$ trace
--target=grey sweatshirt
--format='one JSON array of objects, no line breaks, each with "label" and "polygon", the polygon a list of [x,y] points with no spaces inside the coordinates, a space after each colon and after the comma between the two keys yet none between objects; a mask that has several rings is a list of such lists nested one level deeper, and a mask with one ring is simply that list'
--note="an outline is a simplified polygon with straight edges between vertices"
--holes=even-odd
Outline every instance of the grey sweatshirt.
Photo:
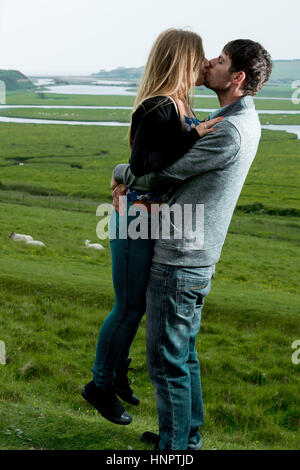
[{"label": "grey sweatshirt", "polygon": [[[158,173],[152,173],[140,178],[133,177],[128,164],[122,164],[115,166],[114,177],[118,183],[124,182],[127,187],[142,190],[158,190],[173,186],[177,188],[168,201],[169,206],[176,204],[184,210],[188,204],[191,209],[193,220],[203,220],[200,230],[197,224],[198,236],[191,238],[192,229],[185,231],[186,223],[181,226],[182,234],[180,238],[176,238],[178,218],[174,221],[171,216],[172,224],[171,237],[167,239],[162,237],[155,241],[153,262],[177,266],[190,266],[197,267],[213,265],[218,262],[232,216],[249,169],[256,154],[261,134],[261,128],[252,97],[246,96],[213,113],[213,117],[224,116],[223,120],[215,126],[217,130],[198,140],[190,150],[181,158],[164,170]],[[204,214],[200,210],[204,207]]]}]

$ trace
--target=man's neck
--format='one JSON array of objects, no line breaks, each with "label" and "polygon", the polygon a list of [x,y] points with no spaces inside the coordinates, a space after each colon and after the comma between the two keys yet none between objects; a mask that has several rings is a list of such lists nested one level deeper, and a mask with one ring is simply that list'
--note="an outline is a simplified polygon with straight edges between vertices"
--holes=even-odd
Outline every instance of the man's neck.
[{"label": "man's neck", "polygon": [[230,89],[229,92],[223,91],[221,91],[217,92],[218,99],[220,104],[220,107],[223,107],[228,105],[240,99],[244,96],[241,91],[235,91],[233,93]]}]

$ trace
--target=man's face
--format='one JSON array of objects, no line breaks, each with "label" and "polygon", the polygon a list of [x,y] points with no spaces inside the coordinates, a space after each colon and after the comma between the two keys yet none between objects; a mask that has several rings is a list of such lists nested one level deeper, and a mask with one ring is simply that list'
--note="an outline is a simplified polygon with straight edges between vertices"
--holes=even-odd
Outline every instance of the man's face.
[{"label": "man's face", "polygon": [[231,86],[234,74],[229,72],[231,65],[231,58],[222,51],[219,57],[213,59],[209,61],[209,66],[206,71],[204,83],[205,86],[215,91],[223,91],[227,90]]}]

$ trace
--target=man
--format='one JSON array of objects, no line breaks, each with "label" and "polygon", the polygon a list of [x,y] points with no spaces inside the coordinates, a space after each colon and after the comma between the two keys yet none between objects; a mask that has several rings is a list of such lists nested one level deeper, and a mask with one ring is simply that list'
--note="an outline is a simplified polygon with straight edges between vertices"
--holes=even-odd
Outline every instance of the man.
[{"label": "man", "polygon": [[[201,449],[202,441],[198,428],[203,424],[203,405],[199,365],[195,346],[205,296],[209,293],[216,263],[218,262],[235,206],[250,167],[256,153],[261,133],[260,123],[253,102],[253,97],[269,79],[272,68],[271,56],[260,44],[249,40],[237,40],[227,43],[219,57],[206,64],[204,84],[217,93],[221,108],[210,117],[224,116],[215,131],[200,139],[187,154],[163,171],[138,178],[133,176],[128,165],[118,165],[114,171],[115,184],[123,183],[128,187],[144,190],[153,189],[165,184],[182,184],[168,202],[170,206],[176,203],[184,209],[185,204],[193,204],[193,211],[196,215],[197,204],[204,204],[204,241],[191,242],[185,234],[179,239],[174,236],[169,239],[160,239],[155,242],[154,254],[147,294],[147,359],[149,374],[156,391],[156,403],[159,421],[159,436],[148,432],[143,434],[142,440],[154,443],[158,449],[165,450]],[[119,195],[124,186],[113,193]]]}]

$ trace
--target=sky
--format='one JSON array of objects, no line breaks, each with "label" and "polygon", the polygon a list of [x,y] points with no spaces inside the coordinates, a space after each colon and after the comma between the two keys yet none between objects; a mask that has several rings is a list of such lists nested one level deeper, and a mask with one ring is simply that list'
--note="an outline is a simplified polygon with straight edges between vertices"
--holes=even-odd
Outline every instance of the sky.
[{"label": "sky", "polygon": [[259,42],[269,51],[273,59],[289,59],[300,58],[300,40],[299,36],[300,0],[195,0],[20,0],[0,0],[0,69],[12,69],[19,70],[27,75],[64,75],[91,74],[101,69],[110,70],[119,66],[130,67],[138,67],[144,65],[153,42],[161,31],[171,27],[190,29],[202,36],[207,59],[218,56],[224,45],[230,40],[240,38],[249,38]]}]

